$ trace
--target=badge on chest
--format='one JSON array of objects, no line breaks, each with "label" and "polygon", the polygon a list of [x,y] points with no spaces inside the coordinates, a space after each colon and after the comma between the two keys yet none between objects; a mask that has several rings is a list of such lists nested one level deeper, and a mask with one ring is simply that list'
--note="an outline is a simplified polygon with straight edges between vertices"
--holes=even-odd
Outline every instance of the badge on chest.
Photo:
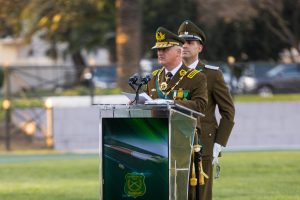
[{"label": "badge on chest", "polygon": [[181,88],[177,89],[179,90],[173,90],[173,100],[187,100],[189,94],[189,90],[184,90]]}]

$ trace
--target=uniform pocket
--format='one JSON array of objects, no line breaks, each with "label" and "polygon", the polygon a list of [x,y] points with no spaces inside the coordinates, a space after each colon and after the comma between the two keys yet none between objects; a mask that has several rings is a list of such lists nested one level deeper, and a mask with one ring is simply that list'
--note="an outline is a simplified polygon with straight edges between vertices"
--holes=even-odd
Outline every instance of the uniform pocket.
[{"label": "uniform pocket", "polygon": [[200,126],[202,127],[201,136],[200,135],[202,145],[203,147],[203,155],[207,156],[208,155],[212,155],[213,147],[215,139],[216,131],[215,125],[213,124],[208,124],[204,123]]}]

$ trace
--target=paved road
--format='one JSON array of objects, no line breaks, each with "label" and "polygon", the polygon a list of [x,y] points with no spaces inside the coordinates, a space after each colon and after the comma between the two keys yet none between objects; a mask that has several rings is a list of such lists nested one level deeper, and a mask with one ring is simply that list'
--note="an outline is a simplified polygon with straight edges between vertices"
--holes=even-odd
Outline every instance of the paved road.
[{"label": "paved road", "polygon": [[[225,150],[245,150],[268,149],[300,149],[300,130],[299,126],[300,120],[300,102],[276,102],[272,103],[236,103],[236,110],[235,127]],[[84,104],[81,99],[75,98],[71,100],[61,100],[53,99],[56,104],[54,115],[54,133],[56,142],[58,149],[65,150],[83,149],[88,150],[98,149],[98,130],[99,126],[98,122],[99,114],[96,106],[91,107],[89,97],[85,97]],[[97,97],[95,103],[126,103],[127,99],[120,95],[111,96]],[[65,108],[64,104],[68,104],[70,106]]]},{"label": "paved road", "polygon": [[300,122],[300,102],[272,102],[268,103],[236,103],[236,113],[235,126],[228,144],[228,150],[243,149],[296,149],[300,149],[300,130],[299,126]]}]

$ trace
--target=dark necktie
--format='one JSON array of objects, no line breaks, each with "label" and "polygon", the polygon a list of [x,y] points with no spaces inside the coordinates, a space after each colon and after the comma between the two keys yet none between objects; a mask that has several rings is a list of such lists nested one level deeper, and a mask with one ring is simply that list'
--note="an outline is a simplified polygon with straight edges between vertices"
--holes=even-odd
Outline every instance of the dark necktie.
[{"label": "dark necktie", "polygon": [[167,72],[166,76],[165,74],[166,83],[169,83],[170,79],[171,81],[172,76],[173,76],[171,72]]}]

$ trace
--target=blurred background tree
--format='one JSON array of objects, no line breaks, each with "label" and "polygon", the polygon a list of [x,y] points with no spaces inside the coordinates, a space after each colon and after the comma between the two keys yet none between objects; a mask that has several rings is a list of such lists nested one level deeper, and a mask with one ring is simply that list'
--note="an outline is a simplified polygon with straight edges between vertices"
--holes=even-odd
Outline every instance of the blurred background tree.
[{"label": "blurred background tree", "polygon": [[300,9],[300,0],[249,0],[245,1],[233,0],[222,0],[224,1],[212,0],[208,1],[202,0],[196,0],[197,4],[197,22],[201,24],[207,34],[208,38],[206,47],[205,56],[208,60],[225,60],[229,55],[233,55],[238,61],[273,60],[277,60],[281,51],[285,48],[289,50],[293,48],[299,52],[299,26],[300,16],[297,11]]},{"label": "blurred background tree", "polygon": [[112,54],[112,62],[117,62],[118,68],[119,86],[124,90],[127,86],[121,83],[132,74],[138,71],[138,65],[140,57],[154,58],[157,52],[150,50],[155,42],[155,30],[162,25],[176,33],[180,23],[186,19],[194,21],[205,31],[207,38],[203,58],[210,61],[226,61],[229,56],[234,56],[237,61],[278,61],[281,52],[285,49],[299,53],[299,42],[300,0],[247,0],[243,1],[237,0],[163,0],[154,0],[150,1],[140,0],[41,0],[0,0],[0,37],[24,37],[29,41],[33,35],[38,32],[51,44],[48,54],[54,58],[57,54],[57,44],[63,42],[67,44],[66,55],[70,54],[77,68],[79,77],[86,63],[81,53],[82,49],[91,51],[100,46],[108,48]]},{"label": "blurred background tree", "polygon": [[7,0],[0,0],[1,12],[0,17],[4,22],[1,28],[4,36],[22,37],[29,41],[37,32],[41,33],[41,37],[50,43],[50,47],[47,54],[53,58],[57,58],[57,44],[62,42],[67,44],[65,55],[70,54],[77,70],[78,81],[87,63],[82,57],[81,50],[85,49],[91,51],[97,48],[101,45],[105,45],[106,34],[114,30],[115,25],[114,20],[114,5],[112,1],[106,0],[78,0],[74,1],[70,0],[25,0],[21,1],[17,0],[5,1]]},{"label": "blurred background tree", "polygon": [[123,84],[128,82],[128,78],[135,73],[139,71],[139,62],[141,58],[141,4],[141,0],[116,0],[116,47],[117,68],[118,84],[123,90],[130,90],[129,84]]},{"label": "blurred background tree", "polygon": [[151,50],[151,48],[155,43],[155,35],[156,29],[160,26],[164,27],[175,33],[176,33],[180,25],[184,20],[188,19],[195,20],[197,15],[196,4],[196,0],[184,0],[186,1],[178,0],[163,0],[165,1],[157,0],[150,1],[143,1],[142,11],[143,17],[142,25],[143,39],[143,49],[142,47],[144,57],[152,58],[156,57],[156,51]]}]

